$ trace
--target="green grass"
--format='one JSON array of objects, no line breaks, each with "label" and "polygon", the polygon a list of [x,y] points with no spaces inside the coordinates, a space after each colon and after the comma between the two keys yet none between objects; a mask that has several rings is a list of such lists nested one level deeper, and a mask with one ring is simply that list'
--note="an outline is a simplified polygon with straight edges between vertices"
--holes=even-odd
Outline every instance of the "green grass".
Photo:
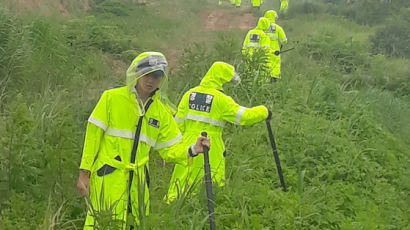
[{"label": "green grass", "polygon": [[[226,92],[242,105],[249,106],[264,104],[273,111],[272,125],[289,193],[282,193],[264,122],[248,127],[227,126],[224,131],[227,152],[226,187],[214,188],[217,229],[405,229],[409,227],[408,210],[409,197],[410,109],[409,87],[410,63],[409,59],[387,57],[382,54],[372,55],[369,38],[385,25],[383,21],[374,26],[355,24],[360,17],[343,16],[344,5],[324,5],[320,2],[304,4],[290,1],[290,13],[279,20],[288,36],[289,43],[286,47],[296,49],[282,55],[282,80],[273,85],[256,82],[237,86],[227,85]],[[17,16],[5,9],[0,10],[0,179],[0,229],[77,229],[82,229],[86,212],[85,202],[77,195],[76,184],[86,121],[101,93],[115,83],[124,84],[126,67],[139,52],[153,50],[177,54],[170,72],[169,95],[176,104],[186,90],[197,85],[213,61],[220,60],[234,64],[247,83],[259,74],[256,66],[245,66],[239,53],[246,31],[204,31],[201,25],[201,15],[208,10],[216,9],[217,5],[215,1],[151,1],[147,7],[134,6],[127,1],[103,0],[92,2],[90,12],[76,11],[76,5],[70,5],[72,12],[80,12],[69,17],[41,16],[34,13]],[[151,200],[150,214],[144,221],[145,229],[208,229],[205,189],[188,196],[184,202],[167,205],[162,200],[167,191],[173,165],[163,163],[158,154],[153,151],[150,164],[151,184],[150,194]],[[262,6],[263,11],[276,3],[270,2]],[[121,71],[115,64],[120,63]]]}]

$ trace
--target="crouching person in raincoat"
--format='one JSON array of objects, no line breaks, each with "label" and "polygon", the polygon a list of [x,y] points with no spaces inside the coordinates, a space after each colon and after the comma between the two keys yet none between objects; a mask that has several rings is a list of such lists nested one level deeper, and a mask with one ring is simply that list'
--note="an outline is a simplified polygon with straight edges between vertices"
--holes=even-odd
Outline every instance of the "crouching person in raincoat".
[{"label": "crouching person in raincoat", "polygon": [[[224,186],[225,174],[225,149],[222,137],[223,126],[228,122],[240,125],[251,125],[264,120],[268,117],[268,109],[264,106],[258,106],[251,108],[247,108],[239,105],[230,97],[223,93],[223,85],[232,80],[239,80],[239,76],[235,72],[233,66],[223,62],[215,62],[210,68],[202,80],[199,86],[191,89],[185,93],[179,105],[175,119],[184,137],[188,142],[195,141],[197,136],[202,131],[206,131],[212,143],[209,154],[212,180],[220,186]],[[197,187],[198,181],[202,179],[204,175],[204,163],[203,154],[193,159],[193,163],[188,166],[180,165],[175,165],[168,193],[166,198],[167,202],[171,202]]]},{"label": "crouching person in raincoat", "polygon": [[164,160],[186,166],[190,158],[195,156],[203,151],[202,145],[209,146],[209,139],[203,137],[191,138],[187,139],[183,138],[169,109],[161,100],[161,86],[165,83],[167,76],[166,72],[167,62],[163,54],[156,52],[145,52],[135,58],[127,71],[127,85],[123,87],[105,91],[89,118],[80,168],[80,174],[77,187],[83,196],[90,194],[90,203],[84,229],[132,229],[136,228],[142,216],[149,213],[149,169],[148,164],[150,148],[156,149]]}]

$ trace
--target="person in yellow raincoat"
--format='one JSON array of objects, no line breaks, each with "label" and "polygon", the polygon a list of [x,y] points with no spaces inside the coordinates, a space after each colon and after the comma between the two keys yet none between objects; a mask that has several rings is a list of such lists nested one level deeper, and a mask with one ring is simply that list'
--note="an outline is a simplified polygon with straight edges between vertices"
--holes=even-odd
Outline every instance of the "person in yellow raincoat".
[{"label": "person in yellow raincoat", "polygon": [[287,38],[284,31],[282,27],[276,24],[275,23],[277,18],[277,14],[276,11],[272,10],[268,10],[267,12],[266,10],[264,17],[269,19],[270,24],[269,29],[265,31],[268,36],[270,40],[270,45],[271,53],[274,55],[270,55],[271,80],[272,83],[281,77],[280,72],[281,67],[280,48],[287,43]]},{"label": "person in yellow raincoat", "polygon": [[255,7],[259,9],[261,5],[262,3],[263,5],[263,0],[251,0],[251,3],[252,7]]},{"label": "person in yellow raincoat", "polygon": [[269,20],[264,17],[260,17],[258,21],[256,28],[249,30],[246,36],[243,44],[242,53],[247,55],[252,56],[255,50],[258,49],[262,49],[267,51],[265,52],[268,52],[270,47],[270,42],[269,38],[265,33],[264,31],[267,31],[270,25]]},{"label": "person in yellow raincoat", "polygon": [[[90,203],[84,229],[89,230],[99,227],[98,229],[134,229],[142,215],[147,215],[149,211],[149,170],[148,164],[150,148],[157,150],[162,158],[167,161],[184,165],[188,164],[188,159],[203,151],[202,145],[209,145],[209,139],[203,137],[187,139],[183,138],[174,119],[166,105],[161,100],[161,87],[166,81],[167,62],[163,54],[156,52],[144,52],[135,58],[127,71],[127,85],[123,87],[107,90],[102,95],[88,120],[87,129],[80,168],[80,174],[77,186],[82,196],[90,195]],[[109,226],[102,226],[99,222],[99,216],[108,214],[112,219]]]},{"label": "person in yellow raincoat", "polygon": [[[258,69],[265,72],[269,72],[270,66],[270,60],[273,55],[270,48],[270,41],[269,37],[265,33],[269,28],[270,24],[268,19],[264,17],[260,17],[258,21],[256,28],[249,31],[245,37],[243,44],[242,50],[242,54],[246,56],[246,59],[252,63],[251,66],[256,63]],[[264,82],[270,80],[265,78],[259,79]],[[265,74],[262,74],[261,76],[265,75]],[[268,73],[266,75],[270,74]]]},{"label": "person in yellow raincoat", "polygon": [[[175,119],[183,135],[189,142],[195,140],[198,135],[204,130],[208,133],[208,137],[212,143],[209,154],[211,171],[213,181],[220,186],[224,186],[225,174],[225,149],[222,137],[223,126],[227,123],[231,123],[239,125],[252,125],[266,119],[270,113],[266,107],[261,105],[251,108],[247,108],[239,105],[230,97],[223,93],[223,85],[232,80],[239,80],[239,76],[236,74],[233,66],[223,62],[214,62],[202,80],[199,86],[193,88],[186,92],[180,102]],[[169,203],[180,197],[188,191],[197,188],[198,181],[202,179],[204,175],[204,163],[203,154],[193,159],[192,165],[187,166],[179,165],[175,165],[166,199]]]},{"label": "person in yellow raincoat", "polygon": [[284,14],[286,14],[288,10],[288,8],[289,0],[281,0],[280,3],[281,3],[280,6],[280,12]]}]

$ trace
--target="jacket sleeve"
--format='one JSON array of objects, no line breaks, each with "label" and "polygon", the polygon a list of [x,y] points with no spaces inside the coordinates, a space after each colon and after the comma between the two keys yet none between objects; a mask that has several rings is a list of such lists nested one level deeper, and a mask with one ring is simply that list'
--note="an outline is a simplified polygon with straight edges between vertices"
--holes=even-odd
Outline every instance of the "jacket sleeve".
[{"label": "jacket sleeve", "polygon": [[80,169],[83,169],[91,171],[91,169],[95,159],[97,156],[102,138],[107,128],[108,120],[107,99],[108,97],[106,91],[100,99],[89,118],[88,121],[83,151],[80,167]]},{"label": "jacket sleeve", "polygon": [[283,28],[278,26],[278,39],[280,43],[281,44],[283,45],[287,43],[287,38],[284,32]]},{"label": "jacket sleeve", "polygon": [[238,105],[231,97],[225,95],[225,96],[221,104],[223,107],[222,119],[229,122],[234,123],[238,125],[252,125],[256,123],[260,122],[266,119],[268,115],[268,111],[266,107],[261,105],[256,107],[248,108]]},{"label": "jacket sleeve", "polygon": [[189,90],[188,92],[184,94],[183,98],[182,98],[178,107],[178,110],[175,116],[175,120],[181,133],[184,133],[185,131],[185,123],[184,125],[185,116],[187,113],[189,108],[188,107],[188,103]]},{"label": "jacket sleeve", "polygon": [[185,167],[188,163],[188,148],[191,144],[185,142],[179,129],[177,124],[171,114],[167,112],[161,123],[159,134],[157,141],[157,143],[154,148],[158,151],[160,155],[165,161],[178,164],[185,165]]}]

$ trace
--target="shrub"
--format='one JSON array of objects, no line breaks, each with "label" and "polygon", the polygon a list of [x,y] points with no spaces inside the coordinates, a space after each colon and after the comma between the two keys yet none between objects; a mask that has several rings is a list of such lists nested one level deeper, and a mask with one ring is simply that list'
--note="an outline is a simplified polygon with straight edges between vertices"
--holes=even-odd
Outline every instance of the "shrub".
[{"label": "shrub", "polygon": [[410,9],[403,9],[401,14],[393,20],[389,21],[389,23],[376,31],[374,35],[370,37],[371,45],[371,52],[376,54],[381,53],[393,57],[401,57],[410,58]]}]

